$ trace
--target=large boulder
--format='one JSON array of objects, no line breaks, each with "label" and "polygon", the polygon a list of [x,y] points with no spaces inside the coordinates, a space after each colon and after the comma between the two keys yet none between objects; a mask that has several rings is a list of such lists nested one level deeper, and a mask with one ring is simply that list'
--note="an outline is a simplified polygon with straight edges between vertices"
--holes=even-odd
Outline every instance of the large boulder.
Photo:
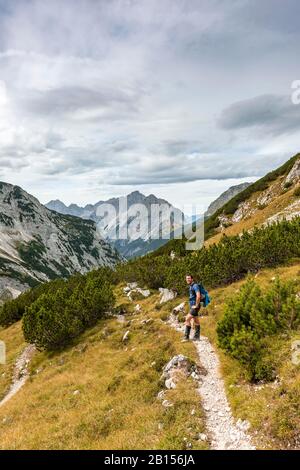
[{"label": "large boulder", "polygon": [[172,389],[176,388],[176,385],[182,376],[188,377],[192,377],[194,380],[198,381],[200,377],[200,370],[198,366],[185,356],[180,354],[175,356],[168,362],[164,368],[162,373],[161,380],[164,384],[167,389]]},{"label": "large boulder", "polygon": [[177,306],[173,309],[173,314],[185,313],[185,306],[186,302],[183,302]]},{"label": "large boulder", "polygon": [[175,299],[177,295],[177,292],[173,290],[165,289],[167,288],[159,288],[160,296],[160,304],[162,304],[171,300]]}]

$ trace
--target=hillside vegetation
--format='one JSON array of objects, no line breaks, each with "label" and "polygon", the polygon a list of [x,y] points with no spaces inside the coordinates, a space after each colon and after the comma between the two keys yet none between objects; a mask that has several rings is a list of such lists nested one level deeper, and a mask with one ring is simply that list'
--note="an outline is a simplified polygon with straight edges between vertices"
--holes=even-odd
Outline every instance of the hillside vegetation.
[{"label": "hillside vegetation", "polygon": [[[180,353],[188,356],[193,363],[196,359],[196,352],[191,344],[181,344],[180,336],[162,321],[169,313],[170,305],[157,310],[158,294],[153,294],[147,299],[140,302],[143,310],[139,313],[134,312],[134,305],[125,298],[120,287],[114,289],[117,300],[116,308],[126,312],[125,316],[102,319],[94,327],[90,328],[65,349],[54,352],[37,352],[30,366],[30,379],[19,393],[9,402],[0,408],[0,449],[185,449],[188,442],[195,449],[207,449],[207,443],[199,440],[198,434],[204,432],[204,419],[193,380],[182,377],[175,390],[165,390],[165,398],[173,405],[165,408],[156,395],[164,388],[160,379],[163,368],[173,356]],[[20,322],[0,331],[0,338],[7,340],[9,350],[13,339],[20,347],[23,343]],[[0,390],[2,397],[7,389],[11,366],[11,359],[4,370],[6,377],[0,376]],[[130,333],[126,341],[121,340],[128,329]],[[15,350],[10,353],[15,357]]]},{"label": "hillside vegetation", "polygon": [[250,233],[245,231],[241,235],[229,236],[223,236],[219,243],[211,244],[196,252],[179,252],[173,261],[167,253],[160,256],[149,255],[119,267],[119,277],[129,281],[136,280],[142,285],[146,285],[153,288],[157,288],[161,286],[176,289],[179,293],[185,290],[185,274],[190,273],[210,288],[228,284],[244,277],[249,273],[254,273],[266,266],[274,267],[300,256],[300,218],[296,218],[289,222],[282,221],[260,228],[254,228]]},{"label": "hillside vegetation", "polygon": [[272,171],[254,183],[238,194],[228,202],[208,219],[205,223],[205,233],[206,239],[210,239],[210,243],[219,239],[220,233],[233,234],[239,233],[244,229],[248,229],[254,226],[286,218],[289,220],[300,213],[299,193],[300,189],[299,183],[300,179],[300,154],[297,154],[280,167]]}]

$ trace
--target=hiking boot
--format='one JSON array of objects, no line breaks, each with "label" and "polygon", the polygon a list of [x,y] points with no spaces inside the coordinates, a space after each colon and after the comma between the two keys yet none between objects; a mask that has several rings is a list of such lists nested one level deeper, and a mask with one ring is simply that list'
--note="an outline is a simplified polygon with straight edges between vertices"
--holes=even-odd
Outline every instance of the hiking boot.
[{"label": "hiking boot", "polygon": [[191,328],[191,326],[186,326],[185,328],[185,332],[184,337],[182,341],[182,342],[186,342],[189,341],[190,334]]},{"label": "hiking boot", "polygon": [[195,327],[195,331],[193,339],[193,341],[199,341],[200,339],[200,325],[196,325]]}]

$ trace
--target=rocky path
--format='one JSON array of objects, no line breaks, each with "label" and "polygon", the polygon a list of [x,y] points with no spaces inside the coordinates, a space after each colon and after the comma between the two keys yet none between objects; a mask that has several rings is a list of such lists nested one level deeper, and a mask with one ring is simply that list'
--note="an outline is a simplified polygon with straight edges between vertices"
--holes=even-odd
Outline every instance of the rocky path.
[{"label": "rocky path", "polygon": [[[247,432],[249,425],[246,421],[235,421],[232,415],[230,406],[226,396],[224,383],[220,371],[220,366],[218,357],[209,340],[205,337],[201,336],[200,341],[195,344],[203,370],[200,374],[198,391],[201,397],[202,404],[206,418],[206,426],[209,436],[212,450],[255,450],[255,446],[251,443],[251,439]],[[183,332],[183,327],[181,327],[173,316],[172,316],[169,322],[177,331]]]},{"label": "rocky path", "polygon": [[35,351],[35,347],[32,345],[28,345],[24,350],[17,360],[14,367],[13,378],[11,386],[7,394],[0,403],[0,407],[9,401],[23,386],[27,380],[29,375],[28,368],[29,363],[31,358]]}]

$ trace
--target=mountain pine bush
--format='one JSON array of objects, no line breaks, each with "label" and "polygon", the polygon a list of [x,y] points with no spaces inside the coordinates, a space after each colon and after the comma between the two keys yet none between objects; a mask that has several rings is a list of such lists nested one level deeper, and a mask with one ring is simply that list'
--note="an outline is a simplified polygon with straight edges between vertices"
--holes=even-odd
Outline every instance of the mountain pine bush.
[{"label": "mountain pine bush", "polygon": [[185,273],[192,273],[196,280],[200,281],[209,288],[216,287],[234,282],[244,277],[249,273],[254,273],[265,267],[275,267],[292,259],[300,257],[300,217],[288,221],[283,221],[259,228],[255,228],[250,232],[244,232],[240,235],[232,236],[224,235],[218,244],[212,244],[208,248],[204,247],[200,250],[195,252],[189,252],[184,256],[179,256],[172,260],[168,254],[157,256],[150,254],[119,266],[117,273],[120,281],[137,281],[142,285],[152,288],[164,287],[176,289],[180,293],[186,292]]},{"label": "mountain pine bush", "polygon": [[30,305],[36,300],[44,293],[54,291],[63,285],[64,281],[62,280],[56,280],[42,284],[27,291],[18,296],[16,299],[10,300],[4,303],[2,307],[0,307],[0,326],[7,327],[14,323],[18,321],[22,318],[25,311],[26,306]]},{"label": "mountain pine bush", "polygon": [[87,328],[95,324],[97,320],[104,317],[106,313],[114,304],[115,300],[110,280],[105,269],[101,269],[84,276],[75,276],[64,282],[62,286],[56,290],[44,293],[26,309],[23,318],[23,329],[25,340],[28,342],[36,345],[38,349],[56,350],[64,347]]},{"label": "mountain pine bush", "polygon": [[281,283],[278,278],[266,292],[263,292],[253,279],[247,280],[238,293],[227,302],[223,318],[219,322],[217,326],[218,342],[220,347],[241,363],[245,368],[251,381],[270,380],[274,378],[275,372],[269,350],[266,346],[267,339],[280,332],[288,332],[300,326],[300,300],[297,296],[297,285],[293,282]]}]

